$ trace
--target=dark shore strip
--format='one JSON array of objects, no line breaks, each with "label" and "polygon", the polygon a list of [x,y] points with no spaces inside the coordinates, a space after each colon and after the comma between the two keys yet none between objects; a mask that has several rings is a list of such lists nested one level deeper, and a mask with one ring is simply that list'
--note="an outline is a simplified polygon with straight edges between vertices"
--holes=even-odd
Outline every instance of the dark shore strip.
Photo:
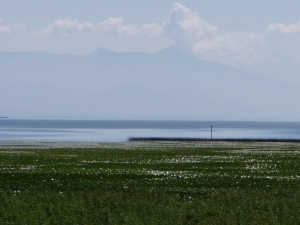
[{"label": "dark shore strip", "polygon": [[212,138],[214,139],[206,138],[180,138],[156,137],[131,137],[127,140],[132,141],[213,141],[222,142],[226,141],[231,142],[300,142],[300,139],[264,139],[256,138],[258,139],[244,138]]}]

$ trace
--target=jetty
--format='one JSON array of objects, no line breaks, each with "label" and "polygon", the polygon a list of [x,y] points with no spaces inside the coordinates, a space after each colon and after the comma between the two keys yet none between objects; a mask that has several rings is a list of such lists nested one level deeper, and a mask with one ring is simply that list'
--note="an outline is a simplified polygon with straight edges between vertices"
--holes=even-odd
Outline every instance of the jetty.
[{"label": "jetty", "polygon": [[199,141],[206,142],[210,141],[219,142],[300,142],[300,139],[273,139],[253,138],[183,138],[173,137],[175,138],[169,137],[131,137],[127,139],[129,140],[127,141]]}]

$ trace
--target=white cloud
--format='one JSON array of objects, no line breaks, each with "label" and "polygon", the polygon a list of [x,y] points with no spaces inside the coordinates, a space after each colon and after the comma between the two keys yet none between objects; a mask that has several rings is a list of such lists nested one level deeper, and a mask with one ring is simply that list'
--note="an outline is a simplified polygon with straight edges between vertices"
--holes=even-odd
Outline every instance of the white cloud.
[{"label": "white cloud", "polygon": [[131,25],[123,25],[123,18],[121,17],[119,18],[109,18],[105,21],[98,24],[97,27],[100,31],[105,32],[113,33],[117,34],[134,35],[138,34],[139,33],[139,29],[135,26]]},{"label": "white cloud", "polygon": [[119,33],[119,32],[123,25],[123,18],[119,17],[121,18],[109,18],[105,21],[102,22],[97,25],[99,26],[97,26],[99,30],[105,31],[113,33]]},{"label": "white cloud", "polygon": [[287,26],[281,23],[278,23],[272,24],[268,27],[267,31],[270,32],[278,32],[287,34],[290,33],[296,33],[300,32],[300,21],[299,21],[295,24],[287,25]]},{"label": "white cloud", "polygon": [[[263,34],[257,34],[249,32],[233,32],[221,33],[218,27],[211,24],[187,7],[179,3],[175,3],[169,13],[166,21],[161,24],[151,23],[142,25],[126,24],[123,17],[111,17],[98,23],[93,23],[88,21],[82,22],[76,19],[69,18],[56,20],[45,29],[35,34],[41,35],[48,35],[50,34],[67,35],[87,33],[98,35],[113,34],[119,36],[126,36],[138,38],[154,39],[158,42],[170,43],[175,42],[175,44],[195,54],[204,59],[232,65],[237,64],[251,64],[259,62],[277,60],[281,58],[285,60],[296,61],[300,62],[300,21],[294,24],[285,25],[281,23],[275,23],[270,25]],[[11,27],[5,26],[0,26],[0,33],[11,33]]]},{"label": "white cloud", "polygon": [[142,26],[139,31],[142,36],[150,36],[148,37],[162,36],[164,35],[164,31],[163,26],[159,25],[155,23],[150,23],[152,24],[147,24]]},{"label": "white cloud", "polygon": [[195,44],[193,50],[196,55],[198,55],[207,60],[216,61],[226,64],[252,64],[259,61],[263,60],[266,56],[261,50],[265,48],[264,37],[262,36],[251,33],[235,32],[237,33],[231,33],[221,34],[212,39],[201,40]]},{"label": "white cloud", "polygon": [[285,25],[280,23],[271,24],[267,29],[265,33],[265,42],[268,43],[270,58],[273,61],[277,61],[282,60],[296,63],[300,63],[300,21],[299,21],[294,24]]},{"label": "white cloud", "polygon": [[97,29],[101,32],[105,32],[114,33],[120,35],[128,35],[132,36],[136,35],[145,37],[146,35],[147,37],[162,36],[164,33],[163,28],[162,26],[155,23],[147,24],[146,24],[141,27],[139,27],[135,25],[124,25],[122,16],[119,18],[109,18],[105,21],[100,23],[97,25]]},{"label": "white cloud", "polygon": [[120,35],[125,35],[134,36],[136,35],[145,37],[146,36],[158,36],[163,35],[163,28],[157,24],[153,23],[144,25],[140,28],[135,25],[124,25],[123,19],[122,17],[116,18],[111,17],[104,21],[97,24],[96,25],[90,22],[85,22],[81,23],[80,20],[67,18],[68,19],[59,19],[50,25],[45,29],[39,32],[36,32],[36,34],[41,35],[57,34],[64,35],[70,34],[91,33],[110,33]]},{"label": "white cloud", "polygon": [[176,41],[176,44],[185,48],[204,59],[214,61],[218,61],[224,63],[229,64],[233,61],[241,63],[252,63],[258,61],[261,56],[258,53],[259,48],[263,46],[262,37],[261,35],[256,35],[252,33],[243,33],[241,32],[221,34],[218,28],[202,19],[196,12],[192,12],[190,9],[179,3],[175,3],[169,13],[169,17],[165,24],[165,31],[168,36]]},{"label": "white cloud", "polygon": [[197,13],[191,11],[190,9],[179,3],[174,3],[173,7],[169,13],[169,19],[164,23],[165,32],[168,36],[174,39],[178,45],[190,46],[194,44],[197,40],[215,36],[215,35],[218,30],[218,28],[206,22],[201,18],[199,17]]},{"label": "white cloud", "polygon": [[8,26],[0,26],[0,34],[11,34],[11,32],[12,32],[10,27]]},{"label": "white cloud", "polygon": [[36,33],[40,35],[53,34],[64,34],[62,35],[69,34],[80,33],[93,31],[95,30],[95,26],[92,23],[88,22],[81,23],[76,19],[73,20],[69,18],[65,18],[67,19],[60,19],[56,20],[53,24],[50,25],[45,29],[39,32]]},{"label": "white cloud", "polygon": [[104,21],[99,23],[96,27],[98,32],[106,32],[121,35],[126,35],[133,36],[137,35],[142,36],[158,36],[163,35],[163,27],[155,23],[150,24],[146,24],[139,28],[138,26],[134,25],[124,25],[124,19],[121,17],[118,18],[108,18],[108,19]]},{"label": "white cloud", "polygon": [[218,28],[202,19],[197,13],[179,3],[175,3],[169,13],[169,17],[164,26],[165,32],[171,39],[175,40],[176,44],[190,51],[206,60],[217,61],[225,64],[234,65],[244,64],[247,65],[267,61],[285,60],[287,61],[300,62],[300,21],[294,24],[286,25],[280,23],[272,24],[266,28],[266,32],[262,34],[257,34],[249,32],[242,32],[220,33]]},{"label": "white cloud", "polygon": [[[0,34],[11,34],[12,32],[12,30],[10,26],[0,25]],[[3,21],[0,17],[0,23],[4,22]]]}]

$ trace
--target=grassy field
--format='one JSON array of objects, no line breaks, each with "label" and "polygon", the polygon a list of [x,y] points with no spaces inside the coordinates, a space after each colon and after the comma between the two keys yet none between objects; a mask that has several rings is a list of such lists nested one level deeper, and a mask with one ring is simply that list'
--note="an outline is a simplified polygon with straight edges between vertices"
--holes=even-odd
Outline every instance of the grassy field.
[{"label": "grassy field", "polygon": [[129,142],[116,144],[103,144],[93,148],[56,148],[21,146],[1,146],[0,151],[0,224],[300,224],[300,144],[294,143],[195,142]]}]

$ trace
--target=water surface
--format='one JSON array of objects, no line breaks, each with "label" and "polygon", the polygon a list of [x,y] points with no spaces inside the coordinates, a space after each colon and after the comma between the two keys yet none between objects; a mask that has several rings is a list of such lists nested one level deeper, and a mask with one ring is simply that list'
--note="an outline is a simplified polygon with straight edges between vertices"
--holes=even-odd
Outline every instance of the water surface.
[{"label": "water surface", "polygon": [[213,138],[242,138],[281,139],[300,139],[300,122],[266,122],[244,121],[188,121],[178,120],[170,121],[148,120],[29,120],[7,119],[0,119],[0,140],[16,140],[59,141],[86,141],[109,142],[119,142],[128,140],[129,137],[157,137],[190,138],[211,138],[211,126],[212,128],[212,134]]}]

